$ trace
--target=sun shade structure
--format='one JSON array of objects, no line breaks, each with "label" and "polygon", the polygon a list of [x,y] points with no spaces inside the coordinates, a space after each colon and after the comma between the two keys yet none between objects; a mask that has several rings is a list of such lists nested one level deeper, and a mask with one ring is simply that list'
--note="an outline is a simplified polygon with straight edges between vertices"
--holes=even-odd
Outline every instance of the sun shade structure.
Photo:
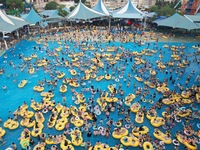
[{"label": "sun shade structure", "polygon": [[26,21],[31,23],[32,24],[36,24],[38,22],[42,21],[43,19],[40,15],[36,13],[34,9],[32,8],[30,12],[29,11],[28,15],[24,16],[24,18],[22,19],[26,20]]},{"label": "sun shade structure", "polygon": [[19,28],[19,27],[14,24],[7,16],[7,15],[2,12],[2,10],[0,10],[0,32],[9,33]]},{"label": "sun shade structure", "polygon": [[66,7],[65,7],[61,10],[64,10],[69,13],[70,13],[70,10]]},{"label": "sun shade structure", "polygon": [[132,4],[131,0],[128,0],[127,4],[123,7],[115,11],[112,16],[114,17],[112,18],[126,18],[137,19],[141,19],[145,17],[145,14],[142,12]]},{"label": "sun shade structure", "polygon": [[96,11],[107,15],[108,17],[109,15],[110,14],[108,9],[107,8],[104,4],[102,0],[98,0],[97,4],[96,4],[92,9]]},{"label": "sun shade structure", "polygon": [[107,15],[104,14],[91,9],[86,6],[81,2],[79,2],[79,3],[76,7],[66,18],[71,19],[76,19],[85,20],[89,19],[103,17]]},{"label": "sun shade structure", "polygon": [[45,10],[41,12],[38,14],[49,17],[55,14],[58,14],[58,10]]},{"label": "sun shade structure", "polygon": [[199,26],[200,29],[200,15],[184,15],[185,17],[194,23]]},{"label": "sun shade structure", "polygon": [[15,16],[7,15],[7,16],[15,25],[16,26],[20,28],[26,25],[29,25],[30,23],[21,18]]},{"label": "sun shade structure", "polygon": [[13,16],[9,15],[8,15],[4,13],[0,10],[0,31],[7,33],[11,32],[26,25],[30,24],[31,23],[27,22],[24,20],[18,17]]},{"label": "sun shade structure", "polygon": [[199,27],[194,23],[185,17],[180,15],[177,13],[175,13],[175,14],[165,19],[158,21],[154,22],[157,23],[158,26],[163,26],[175,28],[187,29],[188,30],[198,29]]},{"label": "sun shade structure", "polygon": [[40,14],[44,16],[48,16],[47,17],[46,19],[50,19],[63,18],[63,17],[58,15],[58,10],[45,10],[40,13]]}]

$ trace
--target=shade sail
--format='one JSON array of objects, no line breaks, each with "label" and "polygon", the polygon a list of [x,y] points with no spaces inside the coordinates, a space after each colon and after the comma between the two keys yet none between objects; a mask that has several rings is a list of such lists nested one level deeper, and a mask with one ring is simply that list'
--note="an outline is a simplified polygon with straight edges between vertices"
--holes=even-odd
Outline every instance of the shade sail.
[{"label": "shade sail", "polygon": [[7,15],[2,12],[2,10],[0,10],[0,31],[3,32],[8,33],[13,31],[19,28],[19,27],[14,24],[15,23],[11,21],[7,16]]},{"label": "shade sail", "polygon": [[66,7],[65,7],[61,10],[64,10],[69,13],[70,13],[70,10]]},{"label": "shade sail", "polygon": [[184,15],[185,17],[194,23],[199,26],[200,29],[200,15]]},{"label": "shade sail", "polygon": [[130,18],[135,19],[133,18],[137,19],[141,19],[144,18],[145,14],[138,9],[132,4],[131,0],[128,0],[127,4],[123,7],[117,10],[113,13],[113,18]]},{"label": "shade sail", "polygon": [[31,23],[32,24],[36,24],[38,22],[42,21],[43,19],[38,13],[37,14],[33,8],[32,8],[30,12],[29,11],[28,15],[25,15],[23,19],[26,20],[26,21]]},{"label": "shade sail", "polygon": [[40,15],[49,16],[47,17],[54,15],[56,12],[58,15],[58,10],[45,10],[39,13]]},{"label": "shade sail", "polygon": [[98,0],[97,4],[92,8],[92,9],[96,11],[107,15],[108,17],[109,15],[109,11],[105,5],[104,4],[102,0]]},{"label": "shade sail", "polygon": [[58,10],[45,10],[43,11],[39,14],[43,15],[48,17],[45,19],[50,19],[63,18],[63,17],[58,15]]},{"label": "shade sail", "polygon": [[30,24],[30,23],[21,18],[15,16],[7,15],[7,16],[14,24],[20,28],[26,25]]},{"label": "shade sail", "polygon": [[187,29],[188,30],[198,29],[199,27],[194,23],[185,17],[182,16],[177,13],[175,13],[175,14],[165,19],[159,21],[155,21],[155,24],[156,22],[158,26],[165,26],[175,28]]},{"label": "shade sail", "polygon": [[81,2],[79,2],[79,3],[76,7],[66,18],[71,19],[78,19],[85,20],[95,18],[106,16],[105,14],[101,13],[91,9],[86,6]]}]

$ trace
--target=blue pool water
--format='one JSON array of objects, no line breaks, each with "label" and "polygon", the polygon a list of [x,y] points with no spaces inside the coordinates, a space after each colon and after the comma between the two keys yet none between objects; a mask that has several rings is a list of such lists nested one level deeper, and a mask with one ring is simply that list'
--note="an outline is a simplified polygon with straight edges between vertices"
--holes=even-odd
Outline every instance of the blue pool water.
[{"label": "blue pool water", "polygon": [[[24,40],[17,44],[15,49],[12,48],[6,52],[7,58],[1,57],[0,60],[0,69],[4,67],[5,73],[0,76],[0,87],[7,85],[7,90],[0,89],[0,116],[2,120],[0,127],[3,127],[3,122],[5,122],[10,115],[8,111],[14,112],[24,101],[30,105],[30,99],[33,98],[36,102],[41,102],[42,98],[39,93],[33,90],[34,86],[38,85],[38,81],[43,79],[50,80],[51,78],[49,73],[45,73],[42,67],[37,68],[40,70],[35,70],[35,73],[31,75],[28,72],[28,65],[22,73],[18,67],[24,63],[23,59],[19,59],[19,54],[23,54],[25,58],[36,52],[38,59],[48,58],[46,59],[55,61],[50,64],[56,63],[56,57],[49,57],[46,52],[45,49],[52,51],[59,46],[57,42],[48,42],[49,46],[47,48],[42,44],[38,45],[35,41],[26,41]],[[144,55],[140,56],[147,61],[152,64],[153,68],[157,73],[156,77],[162,82],[165,78],[169,79],[170,73],[166,74],[164,68],[161,73],[157,68],[156,61],[161,59],[159,57],[159,50],[162,49],[163,58],[161,61],[165,63],[169,62],[171,57],[172,51],[166,48],[161,48],[165,43],[150,43],[149,48],[146,44],[141,46],[135,45],[132,43],[123,43],[115,42],[113,43],[99,43],[99,47],[105,48],[108,46],[114,46],[118,47],[121,45],[127,50],[131,52],[135,51],[140,52],[146,48],[157,50],[157,53],[150,56]],[[147,71],[143,74],[131,71],[131,67],[134,62],[134,57],[132,62],[127,58],[128,63],[126,65],[126,59],[118,61],[114,68],[118,67],[119,68],[126,66],[123,77],[127,79],[128,73],[132,75],[130,87],[125,86],[128,84],[121,79],[119,83],[114,80],[107,80],[103,79],[101,82],[97,82],[94,78],[87,81],[85,87],[89,87],[92,85],[97,88],[108,91],[108,84],[115,84],[118,88],[121,81],[122,85],[122,88],[125,92],[122,98],[118,93],[116,97],[124,99],[129,93],[134,93],[134,89],[133,85],[135,82],[137,86],[144,88],[144,83],[135,80],[134,75],[137,74],[147,79],[150,73]],[[193,85],[199,85],[199,82],[195,82],[195,78],[200,72],[199,65],[197,62],[193,62],[194,56],[191,56],[198,50],[191,47],[198,43],[184,43],[186,47],[182,56],[182,59],[187,58],[191,62],[190,65],[186,67],[183,76],[172,85],[172,82],[168,82],[168,87],[172,90],[176,90],[180,92],[175,85],[179,83],[185,86],[185,81],[188,75],[195,69],[195,72],[187,86],[190,87]],[[5,145],[0,146],[0,149],[4,149],[11,145],[12,141],[16,143],[19,149],[21,148],[18,138],[25,127],[20,126],[15,130],[10,130],[6,129],[6,133],[3,138],[6,141]],[[89,138],[87,137],[87,133],[83,132],[83,137],[85,141],[91,140],[93,146],[98,140],[104,143],[108,143],[111,147],[120,142],[119,140],[115,139],[110,136],[109,138],[103,137],[99,135],[95,137],[93,136]],[[50,113],[49,111],[46,115],[44,113],[45,119],[43,132],[52,134],[52,135],[64,133],[62,131],[58,131],[54,128],[50,129],[47,127],[47,123]],[[62,83],[62,79],[60,79],[57,86],[54,90],[55,95],[53,99],[57,102],[62,103],[62,96],[64,95],[59,92],[59,88]],[[67,98],[67,106],[75,105],[72,99],[71,87],[68,85],[68,91],[64,94]],[[93,58],[94,51],[86,51],[84,52],[87,57],[79,58],[79,61],[85,61],[89,64],[89,58]],[[68,78],[72,77],[69,71],[70,67],[58,66],[57,70],[65,72],[65,77]],[[170,130],[173,139],[176,132],[184,128],[181,123],[176,123],[176,126]],[[156,92],[156,89],[151,89],[150,94],[146,96],[145,99],[150,99],[151,94],[156,93],[156,97],[154,100],[154,104],[163,94]],[[149,120],[145,117],[143,124],[144,125],[149,127],[152,138],[155,139],[152,133],[154,127],[150,124]],[[120,118],[124,118],[123,114],[118,115],[116,112],[111,112],[110,116],[115,122]],[[59,55],[59,59],[63,58],[71,61],[67,54],[61,54],[64,50],[64,42],[62,42],[63,51],[57,52]],[[101,69],[97,70],[97,75],[105,75],[106,72],[112,74],[111,66],[107,71]],[[22,79],[27,79],[28,81],[24,88],[18,88],[18,84]],[[80,52],[79,48],[73,48],[74,43],[66,42],[70,47],[69,52],[75,51],[76,52]],[[79,79],[85,75],[76,66],[75,69],[79,74],[75,76]],[[141,106],[144,106],[148,109],[153,105],[148,102],[140,102]],[[97,116],[97,126],[101,118],[106,119],[104,112],[99,116]],[[159,117],[166,107],[167,106],[163,105],[162,109],[156,109]],[[142,125],[135,122],[135,113],[131,113],[131,120],[138,126]],[[92,94],[89,92],[83,92],[88,102]],[[195,124],[193,129],[197,130],[196,123],[200,121],[197,118],[189,122]],[[181,47],[182,43],[172,43],[166,43],[170,46],[174,45]],[[140,101],[141,94],[134,99],[132,103]],[[45,91],[52,89],[52,86],[44,85]],[[172,75],[175,80],[178,76],[173,69]],[[83,89],[80,87],[75,89],[78,93]],[[117,77],[117,72],[115,68],[112,73]],[[95,101],[99,96],[99,94],[95,94],[94,99]],[[165,146],[168,148],[173,148],[173,144]],[[29,63],[34,63],[37,59],[32,59]],[[15,67],[13,67],[8,63],[12,61]],[[33,138],[36,144],[38,142],[38,138]],[[104,120],[104,124],[102,126],[106,127],[106,120]],[[129,106],[123,105],[126,110]],[[159,130],[165,131],[161,126]],[[82,149],[81,147],[77,147],[74,149]],[[106,52],[114,54],[117,52]],[[75,127],[70,124],[71,129]],[[185,105],[185,107],[190,107],[190,105]],[[111,131],[113,131],[114,126],[112,126]],[[136,68],[141,67],[138,64]],[[37,49],[33,49],[35,45]],[[199,55],[196,59],[200,59]],[[170,72],[170,68],[166,69]],[[29,106],[29,110],[33,110]],[[71,139],[69,135],[67,139]],[[51,148],[51,145],[46,146]],[[86,66],[85,69],[90,68]],[[132,128],[128,130],[131,132]],[[94,44],[96,48],[98,46]],[[21,119],[19,116],[19,122]],[[100,53],[99,48],[98,51]],[[182,144],[180,148],[181,150]]]}]

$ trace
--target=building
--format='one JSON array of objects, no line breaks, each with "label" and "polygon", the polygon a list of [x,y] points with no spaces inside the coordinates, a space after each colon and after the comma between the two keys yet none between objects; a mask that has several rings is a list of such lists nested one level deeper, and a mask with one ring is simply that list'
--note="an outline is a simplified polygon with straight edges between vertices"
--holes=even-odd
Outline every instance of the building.
[{"label": "building", "polygon": [[[103,0],[104,4],[110,9],[115,9],[119,8],[123,6],[127,3],[127,0]],[[132,2],[136,7],[141,8],[148,8],[154,5],[155,5],[156,0],[132,0]],[[90,0],[90,3],[92,7],[95,6],[98,0]]]},{"label": "building", "polygon": [[68,8],[71,8],[69,7],[74,6],[74,0],[26,0],[24,1],[31,3],[29,2],[33,3],[34,6],[38,11],[43,10],[47,3],[50,2],[54,1],[60,4],[64,5]]},{"label": "building", "polygon": [[189,15],[193,15],[197,14],[197,13],[200,8],[200,0],[182,0],[182,5],[181,9],[184,13]]}]

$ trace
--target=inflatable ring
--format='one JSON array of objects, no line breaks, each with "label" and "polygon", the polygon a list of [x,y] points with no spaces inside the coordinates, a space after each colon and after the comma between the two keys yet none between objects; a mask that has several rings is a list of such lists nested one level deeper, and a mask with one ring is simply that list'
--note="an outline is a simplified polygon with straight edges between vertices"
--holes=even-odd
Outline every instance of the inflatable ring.
[{"label": "inflatable ring", "polygon": [[80,119],[79,118],[77,115],[75,118],[76,121]]},{"label": "inflatable ring", "polygon": [[180,144],[178,140],[174,139],[173,142],[173,143],[175,146],[179,146]]},{"label": "inflatable ring", "polygon": [[147,100],[146,99],[142,99],[142,102],[146,102]]},{"label": "inflatable ring", "polygon": [[119,82],[119,78],[116,78],[115,81],[118,82]]},{"label": "inflatable ring", "polygon": [[58,147],[56,145],[53,145],[52,144],[51,149],[54,149]]},{"label": "inflatable ring", "polygon": [[197,126],[198,129],[200,129],[200,123],[198,123]]},{"label": "inflatable ring", "polygon": [[191,132],[188,130],[184,130],[184,134],[188,136],[190,136]]},{"label": "inflatable ring", "polygon": [[196,109],[198,108],[193,106],[192,109],[194,111],[198,110]]},{"label": "inflatable ring", "polygon": [[104,129],[101,125],[99,128],[98,126],[98,130],[102,131]]},{"label": "inflatable ring", "polygon": [[72,133],[72,129],[68,129],[67,131],[70,135]]},{"label": "inflatable ring", "polygon": [[165,130],[169,129],[168,128],[168,126],[164,125],[161,127]]},{"label": "inflatable ring", "polygon": [[97,130],[98,129],[97,126],[93,126],[93,130]]},{"label": "inflatable ring", "polygon": [[115,111],[115,107],[112,107],[111,110],[113,113]]},{"label": "inflatable ring", "polygon": [[196,143],[199,144],[200,144],[200,138],[199,138]]},{"label": "inflatable ring", "polygon": [[84,147],[86,146],[86,143],[84,142],[79,146]]},{"label": "inflatable ring", "polygon": [[183,122],[182,123],[182,124],[185,128],[186,125],[185,124],[187,123]]},{"label": "inflatable ring", "polygon": [[155,102],[153,100],[149,100],[149,103],[152,104]]},{"label": "inflatable ring", "polygon": [[181,122],[181,119],[177,120],[176,116],[175,119],[176,122]]},{"label": "inflatable ring", "polygon": [[30,144],[28,140],[27,141],[26,139],[22,141],[21,144],[22,148],[24,149],[28,148],[26,147],[29,146],[29,144]]},{"label": "inflatable ring", "polygon": [[99,109],[97,112],[96,110],[96,115],[100,115],[101,113],[101,111]]},{"label": "inflatable ring", "polygon": [[84,127],[84,130],[87,131],[88,131],[88,127]]},{"label": "inflatable ring", "polygon": [[131,125],[127,124],[126,123],[125,128],[129,129],[131,127],[129,126]]},{"label": "inflatable ring", "polygon": [[76,99],[74,103],[78,105],[79,104],[81,103],[77,100]]},{"label": "inflatable ring", "polygon": [[119,78],[123,78],[123,76],[119,75]]},{"label": "inflatable ring", "polygon": [[121,122],[117,122],[116,125],[117,127],[121,127],[122,125],[122,123]]},{"label": "inflatable ring", "polygon": [[181,110],[186,110],[186,107],[180,107],[182,108],[178,108]]},{"label": "inflatable ring", "polygon": [[42,113],[46,114],[48,111],[47,107],[46,109],[45,107],[42,111]]},{"label": "inflatable ring", "polygon": [[92,90],[91,92],[94,96],[96,94],[96,90]]},{"label": "inflatable ring", "polygon": [[79,128],[78,127],[74,127],[74,130],[79,130]]}]

